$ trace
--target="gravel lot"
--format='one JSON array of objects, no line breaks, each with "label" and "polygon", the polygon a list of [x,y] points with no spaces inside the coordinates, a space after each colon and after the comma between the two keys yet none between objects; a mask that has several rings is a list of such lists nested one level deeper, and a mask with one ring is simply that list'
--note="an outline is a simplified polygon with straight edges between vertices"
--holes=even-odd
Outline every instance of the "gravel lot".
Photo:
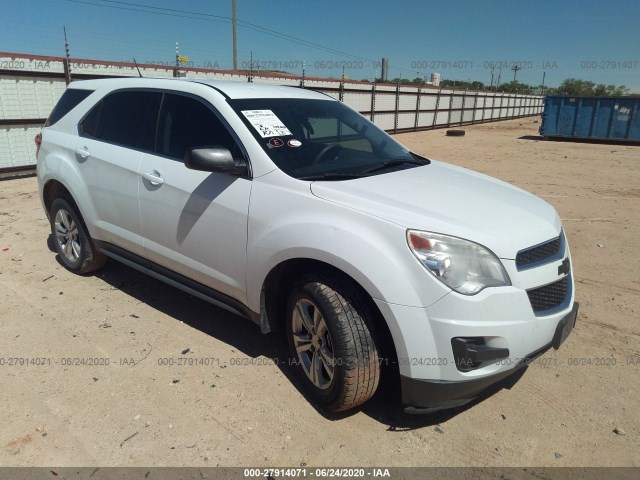
[{"label": "gravel lot", "polygon": [[[372,401],[349,415],[333,416],[318,411],[303,397],[285,365],[276,362],[284,357],[282,344],[272,336],[262,336],[255,325],[114,262],[94,276],[78,277],[64,270],[47,246],[49,227],[39,200],[35,178],[0,181],[0,466],[218,466],[640,466],[640,417],[637,412],[640,389],[640,146],[542,141],[537,135],[537,120],[533,118],[465,127],[465,137],[446,137],[444,130],[397,135],[398,140],[420,153],[486,173],[523,187],[552,203],[561,214],[572,251],[580,311],[575,331],[560,350],[548,352],[509,389],[503,389],[462,409],[426,416],[403,415],[395,390],[381,391]],[[75,359],[96,359],[93,365],[76,364]]]}]

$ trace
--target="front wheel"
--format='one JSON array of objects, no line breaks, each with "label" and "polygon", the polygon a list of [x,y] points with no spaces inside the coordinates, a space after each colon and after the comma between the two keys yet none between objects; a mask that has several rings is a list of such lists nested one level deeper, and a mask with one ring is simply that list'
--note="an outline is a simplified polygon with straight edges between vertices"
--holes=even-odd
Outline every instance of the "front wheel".
[{"label": "front wheel", "polygon": [[51,228],[56,250],[62,263],[68,270],[81,274],[88,273],[102,267],[106,261],[106,256],[96,250],[88,234],[75,204],[71,198],[67,197],[55,198],[50,213]]},{"label": "front wheel", "polygon": [[339,275],[323,274],[307,276],[295,283],[287,304],[287,320],[286,331],[291,354],[297,373],[313,400],[332,411],[344,411],[366,402],[376,391],[380,377],[379,353],[372,324],[373,313],[364,295],[351,280]]}]

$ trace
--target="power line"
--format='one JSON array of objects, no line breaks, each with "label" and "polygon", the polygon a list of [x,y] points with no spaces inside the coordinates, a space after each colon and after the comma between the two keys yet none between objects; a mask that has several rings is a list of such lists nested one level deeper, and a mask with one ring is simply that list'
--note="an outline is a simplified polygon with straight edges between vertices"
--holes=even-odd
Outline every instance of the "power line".
[{"label": "power line", "polygon": [[[215,21],[221,23],[232,23],[232,18],[230,17],[190,11],[166,8],[142,4],[118,1],[114,0],[99,0],[101,1],[125,6],[106,5],[99,3],[90,2],[85,0],[65,0],[70,2],[88,5],[146,13],[205,21]],[[372,60],[318,44],[302,39],[278,32],[259,25],[244,21],[238,19],[238,24],[243,27],[249,29],[272,36],[315,48],[321,49],[328,52],[347,56],[366,61],[373,62]],[[151,11],[133,7],[139,7],[151,9],[159,11]]]},{"label": "power line", "polygon": [[[100,7],[131,11],[174,17],[186,18],[191,19],[211,21],[222,23],[229,23],[228,21],[218,20],[206,18],[202,18],[185,15],[180,15],[176,13],[171,13],[157,12],[135,8],[120,6],[111,5],[107,5],[99,3],[90,2],[85,0],[64,0],[69,2]],[[158,8],[160,7],[144,6],[147,8]],[[137,4],[127,4],[136,6]],[[117,2],[120,3],[125,3],[123,2]],[[106,1],[108,0],[101,0]]]},{"label": "power line", "polygon": [[[232,23],[232,17],[209,14],[207,13],[153,6],[144,4],[114,0],[98,0],[102,2],[122,5],[140,7],[149,9],[158,10],[158,12],[143,10],[134,10],[146,13],[172,12],[162,14],[167,15],[173,15],[185,18],[189,18],[202,20],[217,19],[223,19],[218,21],[224,23]],[[373,62],[373,60],[328,47],[280,32],[249,22],[241,20],[236,21],[246,28],[305,45],[321,49],[332,53],[336,53],[362,60]],[[97,6],[108,6],[81,0],[68,0],[77,3],[85,3]],[[111,6],[111,8],[120,8],[127,9],[129,8]]]},{"label": "power line", "polygon": [[[71,2],[80,4],[152,14],[197,20],[210,21],[221,23],[232,23],[231,17],[191,11],[161,7],[151,5],[115,0],[98,0],[104,3],[97,3],[84,0],[64,0]],[[239,26],[271,36],[282,39],[327,52],[336,54],[372,63],[375,65],[378,61],[322,45],[277,31],[249,22],[241,20],[236,20]],[[389,65],[389,68],[400,71],[415,73],[413,70]],[[105,3],[110,3],[116,5],[106,5]]]}]

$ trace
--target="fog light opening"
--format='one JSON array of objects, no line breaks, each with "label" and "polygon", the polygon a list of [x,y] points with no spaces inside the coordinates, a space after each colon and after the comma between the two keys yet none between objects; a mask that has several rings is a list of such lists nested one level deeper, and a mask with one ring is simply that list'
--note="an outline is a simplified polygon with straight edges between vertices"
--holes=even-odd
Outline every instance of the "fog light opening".
[{"label": "fog light opening", "polygon": [[483,363],[494,362],[509,357],[509,350],[506,348],[499,348],[487,346],[485,337],[454,337],[451,341],[454,359],[457,369],[462,372],[468,372],[481,367]]}]

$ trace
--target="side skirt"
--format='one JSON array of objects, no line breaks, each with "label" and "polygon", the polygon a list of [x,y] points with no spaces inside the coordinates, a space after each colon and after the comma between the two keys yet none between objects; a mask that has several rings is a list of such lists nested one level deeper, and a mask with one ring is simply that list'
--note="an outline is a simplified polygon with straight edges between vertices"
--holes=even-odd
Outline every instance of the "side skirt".
[{"label": "side skirt", "polygon": [[109,243],[94,240],[95,245],[98,250],[113,259],[163,282],[230,312],[249,319],[260,326],[261,323],[260,314],[253,311],[241,302],[218,291],[148,260]]}]

